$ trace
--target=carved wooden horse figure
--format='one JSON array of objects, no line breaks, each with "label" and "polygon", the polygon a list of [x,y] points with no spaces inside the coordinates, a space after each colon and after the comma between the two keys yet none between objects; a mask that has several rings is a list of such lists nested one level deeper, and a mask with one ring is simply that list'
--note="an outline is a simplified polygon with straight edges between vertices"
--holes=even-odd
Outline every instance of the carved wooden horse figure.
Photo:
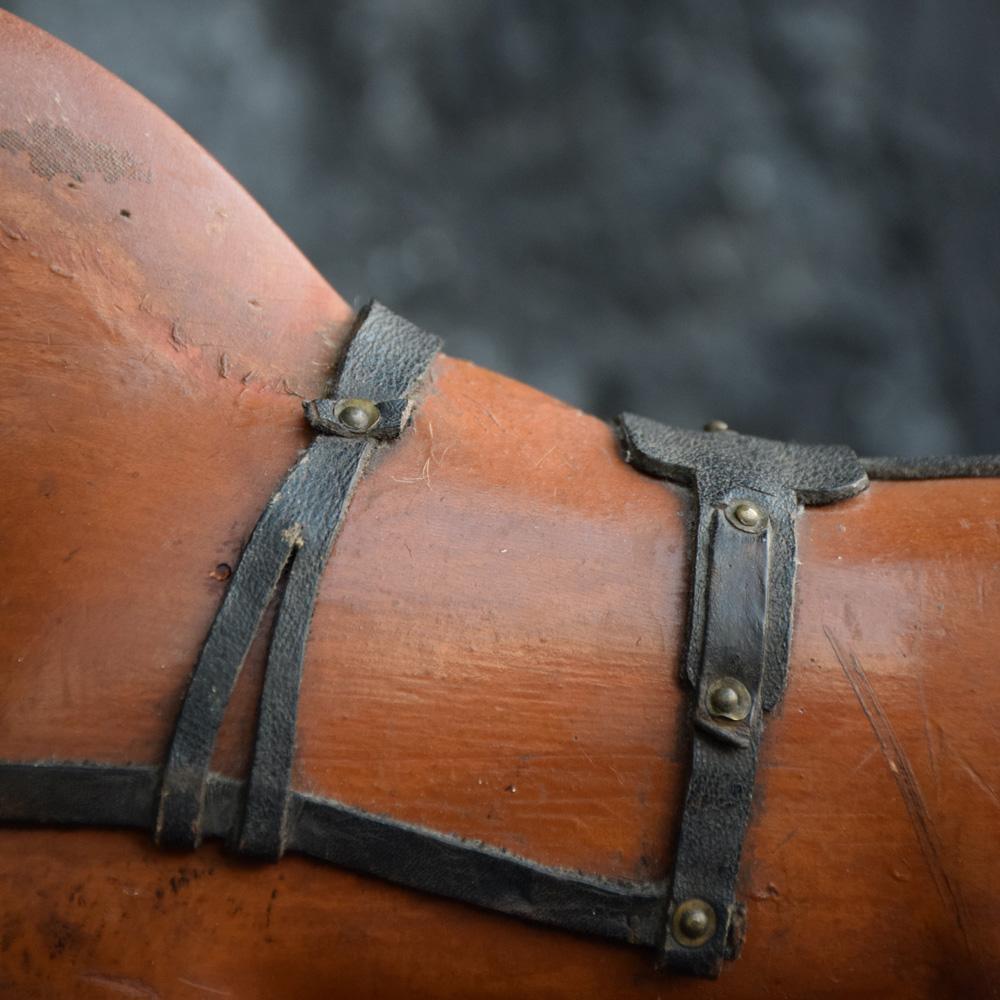
[{"label": "carved wooden horse figure", "polygon": [[636,996],[989,996],[1000,983],[1000,771],[996,624],[1000,611],[1000,459],[860,460],[849,448],[783,445],[726,430],[679,431],[627,414],[612,428],[528,388],[441,354],[439,341],[377,303],[355,315],[231,178],[159,111],[85,58],[9,15],[0,15],[0,340],[3,422],[0,738],[0,995],[12,997]]}]

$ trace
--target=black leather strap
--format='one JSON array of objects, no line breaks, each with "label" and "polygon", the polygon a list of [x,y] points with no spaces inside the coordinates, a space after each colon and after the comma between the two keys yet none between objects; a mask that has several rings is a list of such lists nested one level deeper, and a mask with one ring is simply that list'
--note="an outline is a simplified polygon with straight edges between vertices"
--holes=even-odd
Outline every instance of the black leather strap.
[{"label": "black leather strap", "polygon": [[[401,885],[547,925],[646,947],[656,944],[664,898],[663,884],[616,882],[542,865],[488,846],[361,811],[338,802],[292,792],[285,837],[288,850]],[[10,824],[91,826],[151,829],[155,819],[162,771],[154,767],[47,762],[27,763],[0,761],[0,821]],[[205,783],[201,824],[202,836],[227,838],[239,820],[242,784],[210,772]]]},{"label": "black leather strap", "polygon": [[[742,845],[749,818],[764,714],[781,699],[787,677],[795,568],[795,521],[800,503],[829,503],[855,495],[867,486],[866,473],[849,447],[805,447],[731,433],[681,431],[627,414],[619,418],[626,460],[647,473],[693,487],[697,508],[685,676],[697,692],[693,709],[692,763],[665,917],[661,956],[668,968],[696,975],[717,977],[724,959],[738,954],[746,912],[734,897]],[[738,711],[718,712],[712,699],[721,689],[742,699]],[[686,933],[685,916],[696,910],[697,921],[687,929],[704,928],[700,933]],[[744,525],[738,514],[752,507]]]},{"label": "black leather strap", "polygon": [[[203,832],[203,809],[211,759],[222,718],[251,643],[283,572],[289,572],[271,640],[259,714],[253,764],[237,847],[245,853],[275,858],[284,850],[301,669],[319,580],[350,499],[376,448],[396,437],[407,421],[411,405],[407,397],[416,389],[441,343],[375,302],[359,314],[329,398],[305,404],[306,415],[319,433],[271,499],[253,531],[198,660],[177,721],[164,772],[154,832],[159,844],[185,848],[197,847]],[[376,424],[361,431],[338,418],[338,401],[366,400],[377,408]]]},{"label": "black leather strap", "polygon": [[274,860],[284,851],[286,813],[295,748],[298,698],[304,654],[318,585],[334,540],[355,487],[363,475],[374,448],[372,442],[322,436],[313,443],[296,472],[302,468],[304,483],[293,474],[282,486],[282,500],[290,494],[304,498],[309,511],[283,530],[294,537],[290,568],[272,634],[259,708],[253,760],[242,825],[237,842],[238,851]]},{"label": "black leather strap", "polygon": [[898,457],[865,457],[861,461],[870,479],[877,480],[922,480],[952,478],[980,478],[1000,476],[1000,454],[968,456],[949,456],[914,458]]}]

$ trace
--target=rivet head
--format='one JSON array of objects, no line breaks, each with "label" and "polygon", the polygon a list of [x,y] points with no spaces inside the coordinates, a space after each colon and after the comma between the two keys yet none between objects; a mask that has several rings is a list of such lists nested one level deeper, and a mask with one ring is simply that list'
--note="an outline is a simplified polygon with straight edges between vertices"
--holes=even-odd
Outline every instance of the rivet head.
[{"label": "rivet head", "polygon": [[725,510],[726,517],[734,526],[743,531],[754,533],[762,532],[767,524],[767,514],[756,504],[749,501],[741,500],[731,503]]},{"label": "rivet head", "polygon": [[719,419],[713,419],[704,425],[704,430],[707,432],[720,432],[729,430],[729,426],[726,421]]},{"label": "rivet head", "polygon": [[722,677],[712,682],[707,689],[706,703],[709,714],[718,719],[726,719],[737,722],[743,721],[750,713],[752,702],[748,689],[738,680],[730,677]]},{"label": "rivet head", "polygon": [[698,947],[712,938],[716,928],[716,915],[711,905],[700,899],[692,898],[682,901],[675,909],[671,927],[674,940],[686,947]]},{"label": "rivet head", "polygon": [[335,418],[343,427],[352,432],[362,434],[372,429],[378,422],[381,416],[379,409],[371,400],[359,398],[351,398],[340,401],[336,406],[334,412]]},{"label": "rivet head", "polygon": [[739,700],[739,696],[736,690],[732,687],[728,686],[724,686],[714,692],[712,698],[712,708],[719,713],[726,713],[734,711],[738,706]]}]

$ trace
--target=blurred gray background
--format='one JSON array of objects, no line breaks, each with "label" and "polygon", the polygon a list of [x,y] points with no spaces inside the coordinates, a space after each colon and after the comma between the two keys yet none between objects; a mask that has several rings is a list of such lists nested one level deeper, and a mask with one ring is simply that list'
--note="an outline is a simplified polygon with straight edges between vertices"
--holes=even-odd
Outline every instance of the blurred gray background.
[{"label": "blurred gray background", "polygon": [[688,427],[716,416],[749,433],[850,443],[869,454],[1000,450],[1000,55],[1000,6],[994,0],[857,2],[682,0],[646,4],[589,0],[360,0],[348,3],[272,0],[21,0],[6,6],[91,56],[143,92],[188,130],[246,186],[346,298],[358,303],[373,295],[446,338],[448,351],[508,373],[604,417],[626,408]]}]

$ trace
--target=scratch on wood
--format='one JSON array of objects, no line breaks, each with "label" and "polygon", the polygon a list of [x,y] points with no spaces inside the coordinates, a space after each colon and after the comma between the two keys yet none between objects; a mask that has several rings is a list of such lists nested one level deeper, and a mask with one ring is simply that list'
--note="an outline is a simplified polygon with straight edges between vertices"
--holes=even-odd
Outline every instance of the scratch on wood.
[{"label": "scratch on wood", "polygon": [[798,832],[798,827],[790,831],[780,842],[777,846],[776,853],[786,846],[789,842],[797,836]]},{"label": "scratch on wood", "polygon": [[930,722],[922,673],[918,678],[919,691],[924,733],[928,755],[934,777],[935,791],[936,796],[940,791],[940,775],[937,756],[930,728]]},{"label": "scratch on wood", "polygon": [[211,995],[227,997],[232,995],[231,991],[217,989],[203,984],[180,977],[179,976],[177,981],[192,988],[206,993]]},{"label": "scratch on wood", "polygon": [[867,751],[863,757],[850,772],[852,774],[856,773],[863,768],[876,753],[878,753],[878,748],[874,747]]},{"label": "scratch on wood", "polygon": [[218,372],[220,377],[227,380],[231,369],[232,365],[231,361],[227,353],[224,352],[219,355],[218,362]]},{"label": "scratch on wood", "polygon": [[548,457],[556,448],[556,445],[552,445],[539,459],[535,464],[533,468],[538,469]]},{"label": "scratch on wood", "polygon": [[949,745],[947,749],[955,755],[963,769],[973,781],[998,809],[1000,809],[1000,797],[992,787],[978,772],[969,761],[952,746]]},{"label": "scratch on wood", "polygon": [[970,956],[974,953],[968,935],[968,921],[963,901],[957,887],[950,878],[942,861],[943,851],[915,774],[907,756],[857,656],[844,650],[829,629],[825,627],[824,632],[862,710],[870,725],[904,802],[923,855],[942,903],[951,910]]},{"label": "scratch on wood", "polygon": [[473,397],[465,393],[457,393],[471,402],[480,410],[487,415],[496,426],[502,430],[503,426],[488,407]]},{"label": "scratch on wood", "polygon": [[442,462],[444,458],[452,447],[454,443],[452,442],[445,446],[445,448],[436,457],[436,461]]},{"label": "scratch on wood", "polygon": [[117,976],[110,976],[93,973],[81,975],[80,980],[119,995],[147,1000],[159,1000],[160,993],[140,980]]},{"label": "scratch on wood", "polygon": [[405,484],[411,484],[425,482],[430,489],[430,467],[431,459],[429,455],[424,463],[420,475],[413,477],[400,477],[392,476],[393,481]]}]

